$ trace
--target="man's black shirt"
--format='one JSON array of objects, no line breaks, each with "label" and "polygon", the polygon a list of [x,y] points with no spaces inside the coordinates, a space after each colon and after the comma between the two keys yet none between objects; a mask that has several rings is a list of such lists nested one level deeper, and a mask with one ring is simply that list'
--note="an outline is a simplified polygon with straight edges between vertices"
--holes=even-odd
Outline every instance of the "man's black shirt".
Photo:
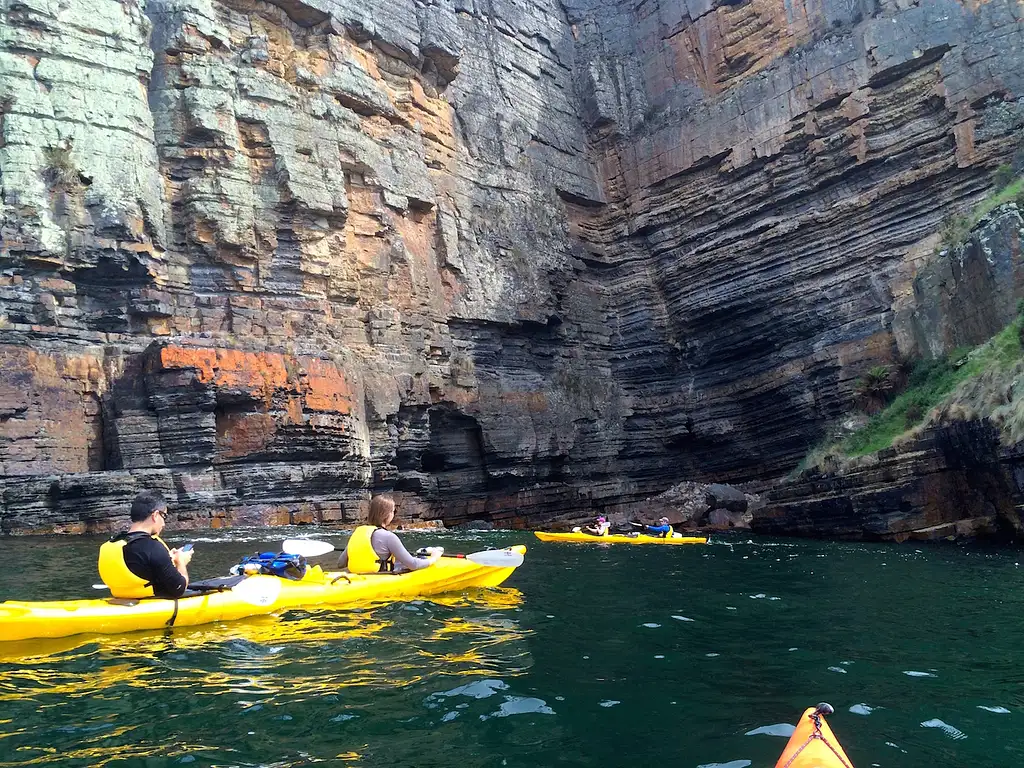
[{"label": "man's black shirt", "polygon": [[155,537],[148,536],[133,536],[124,547],[123,553],[125,564],[132,573],[151,583],[156,597],[167,598],[178,598],[186,591],[187,581],[175,567],[168,551]]}]

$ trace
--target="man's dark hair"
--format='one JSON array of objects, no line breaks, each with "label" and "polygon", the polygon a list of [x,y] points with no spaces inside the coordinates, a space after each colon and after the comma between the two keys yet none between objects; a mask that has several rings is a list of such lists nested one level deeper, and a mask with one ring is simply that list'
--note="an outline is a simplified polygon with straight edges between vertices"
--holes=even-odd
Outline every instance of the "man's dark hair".
[{"label": "man's dark hair", "polygon": [[159,492],[153,491],[142,491],[137,495],[132,504],[130,515],[132,522],[141,522],[158,510],[165,510],[167,506],[165,499]]}]

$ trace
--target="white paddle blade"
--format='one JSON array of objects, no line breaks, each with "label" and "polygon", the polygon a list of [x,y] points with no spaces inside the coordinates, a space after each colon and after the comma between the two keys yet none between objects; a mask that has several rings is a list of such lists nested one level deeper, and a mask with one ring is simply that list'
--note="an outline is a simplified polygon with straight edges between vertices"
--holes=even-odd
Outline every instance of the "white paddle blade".
[{"label": "white paddle blade", "polygon": [[256,576],[248,577],[232,588],[232,592],[245,602],[258,607],[266,607],[272,605],[277,599],[281,590],[281,580],[274,576]]},{"label": "white paddle blade", "polygon": [[493,567],[504,568],[514,568],[523,564],[524,560],[524,556],[519,552],[508,549],[501,550],[489,550],[467,554],[466,559],[476,564]]},{"label": "white paddle blade", "polygon": [[310,539],[291,539],[283,541],[282,552],[289,554],[302,556],[307,558],[320,556],[331,552],[335,550],[335,546],[328,542]]}]

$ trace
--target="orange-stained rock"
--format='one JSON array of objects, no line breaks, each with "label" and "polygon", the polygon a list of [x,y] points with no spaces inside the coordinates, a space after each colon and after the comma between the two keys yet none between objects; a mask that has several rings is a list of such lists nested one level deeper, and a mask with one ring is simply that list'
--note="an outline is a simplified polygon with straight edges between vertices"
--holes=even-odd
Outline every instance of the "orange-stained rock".
[{"label": "orange-stained rock", "polygon": [[318,359],[303,358],[299,361],[305,368],[307,372],[303,394],[305,406],[310,409],[345,414],[350,413],[352,394],[344,375],[336,366]]},{"label": "orange-stained rock", "polygon": [[214,349],[168,346],[160,349],[160,365],[164,368],[191,368],[197,370],[200,381],[220,387],[244,390],[269,396],[276,389],[285,387],[288,382],[288,374],[285,368],[285,358],[279,354],[266,352],[256,353],[226,349]]}]

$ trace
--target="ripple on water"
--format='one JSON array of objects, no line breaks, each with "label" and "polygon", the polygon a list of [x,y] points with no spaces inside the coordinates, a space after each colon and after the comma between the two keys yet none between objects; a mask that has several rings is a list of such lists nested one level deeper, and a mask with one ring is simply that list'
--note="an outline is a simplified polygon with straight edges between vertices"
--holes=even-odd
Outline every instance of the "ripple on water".
[{"label": "ripple on water", "polygon": [[697,766],[697,768],[746,768],[752,765],[752,761],[740,759],[741,760],[735,760],[724,763],[710,763]]},{"label": "ripple on water", "polygon": [[1010,710],[1001,706],[994,706],[978,705],[977,708],[994,713],[1001,714],[1009,714]]},{"label": "ripple on water", "polygon": [[508,690],[509,685],[502,680],[492,679],[483,679],[448,690],[432,693],[427,698],[427,706],[431,708],[438,706],[438,699],[457,697],[466,697],[474,699],[483,699],[496,695],[501,691]]},{"label": "ripple on water", "polygon": [[852,713],[865,716],[870,715],[875,708],[864,703],[860,703],[851,706],[848,711]]},{"label": "ripple on water", "polygon": [[845,668],[837,666],[831,666],[827,668],[830,671],[845,674],[848,672]]},{"label": "ripple on water", "polygon": [[904,670],[903,674],[911,677],[932,678],[936,677],[934,673],[920,671],[910,670]]},{"label": "ripple on water", "polygon": [[746,736],[761,735],[767,735],[788,738],[795,732],[796,726],[790,723],[778,723],[759,727],[745,733]]},{"label": "ripple on water", "polygon": [[646,623],[642,624],[643,627],[650,628],[659,628],[662,626],[661,625],[657,623],[649,622],[650,623]]},{"label": "ripple on water", "polygon": [[614,700],[608,700],[600,701],[599,706],[603,707],[608,708],[612,707],[621,703],[620,701]]},{"label": "ripple on water", "polygon": [[488,715],[481,715],[479,719],[484,720],[492,718],[502,718],[516,715],[529,714],[536,714],[555,715],[555,711],[548,706],[544,700],[533,697],[527,697],[505,696],[505,702],[501,704],[498,710]]},{"label": "ripple on water", "polygon": [[922,722],[921,726],[927,728],[935,728],[940,730],[952,739],[957,740],[967,739],[967,735],[957,728],[939,719],[935,718]]}]

